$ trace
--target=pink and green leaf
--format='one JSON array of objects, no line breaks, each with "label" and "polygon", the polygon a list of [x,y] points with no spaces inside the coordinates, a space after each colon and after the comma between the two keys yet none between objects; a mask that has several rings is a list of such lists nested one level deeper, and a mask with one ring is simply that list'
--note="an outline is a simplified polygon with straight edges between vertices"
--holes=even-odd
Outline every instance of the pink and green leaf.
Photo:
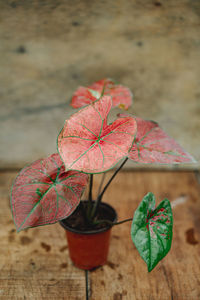
[{"label": "pink and green leaf", "polygon": [[170,203],[168,199],[164,199],[155,209],[155,198],[152,193],[148,193],[143,199],[135,212],[132,224],[131,231],[131,238],[143,260],[146,262],[149,272],[157,265],[160,260],[164,258],[169,251],[171,247],[172,237],[173,221],[173,217]]},{"label": "pink and green leaf", "polygon": [[71,116],[69,120],[66,121],[64,126],[58,137],[58,150],[67,170],[72,169],[87,173],[99,173],[104,172],[114,167],[119,161],[125,157],[127,157],[132,145],[136,132],[136,122],[134,118],[129,116],[117,119],[111,124],[107,125],[107,118],[112,105],[112,101],[110,96],[103,96],[101,99],[83,108]]},{"label": "pink and green leaf", "polygon": [[14,222],[18,231],[22,230],[26,228],[40,226],[54,223],[69,216],[76,208],[80,202],[80,198],[85,188],[88,181],[88,175],[73,171],[65,172],[64,165],[58,154],[53,154],[47,158],[38,160],[21,170],[14,183],[12,188],[11,199],[11,205]]},{"label": "pink and green leaf", "polygon": [[135,141],[131,150],[129,154],[129,158],[135,162],[146,163],[158,163],[165,164],[180,163],[184,163],[195,162],[191,155],[186,152],[177,142],[170,137],[161,129],[157,123],[150,121],[144,120],[140,118],[136,118],[137,126],[137,135]]},{"label": "pink and green leaf", "polygon": [[133,97],[131,91],[126,87],[122,85],[115,84],[114,80],[108,79],[103,79],[99,81],[98,81],[87,87],[79,87],[74,94],[71,101],[71,104],[73,108],[80,108],[93,102],[99,99],[100,99],[100,97],[104,95],[108,95],[112,97],[113,107],[117,106],[124,109],[128,109],[132,104],[132,99]]}]

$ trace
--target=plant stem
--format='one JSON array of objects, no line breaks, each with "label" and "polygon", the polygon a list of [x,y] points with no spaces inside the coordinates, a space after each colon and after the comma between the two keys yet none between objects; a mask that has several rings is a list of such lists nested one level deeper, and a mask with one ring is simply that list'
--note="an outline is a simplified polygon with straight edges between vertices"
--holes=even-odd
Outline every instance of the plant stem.
[{"label": "plant stem", "polygon": [[90,181],[89,190],[88,201],[87,214],[88,218],[90,217],[92,209],[92,195],[93,179],[93,174],[90,174]]},{"label": "plant stem", "polygon": [[108,182],[101,193],[98,198],[102,198],[103,196],[103,195],[110,184],[117,174],[121,169],[127,161],[128,159],[127,157],[120,166],[115,172],[109,180]]},{"label": "plant stem", "polygon": [[103,97],[105,89],[106,82],[105,84],[104,82],[103,88],[101,92],[100,98]]},{"label": "plant stem", "polygon": [[128,222],[133,220],[133,218],[129,218],[118,222],[114,222],[113,225],[114,226],[115,225],[119,225],[123,223]]},{"label": "plant stem", "polygon": [[88,223],[88,220],[86,211],[84,206],[81,200],[80,202],[80,206],[82,215],[86,223]]},{"label": "plant stem", "polygon": [[90,182],[89,191],[89,195],[88,199],[89,197],[88,201],[91,202],[92,202],[92,194],[93,180],[93,174],[90,174]]},{"label": "plant stem", "polygon": [[103,190],[98,197],[94,205],[92,212],[92,219],[94,219],[94,217],[95,217],[101,201],[104,194],[110,184],[117,174],[121,169],[127,161],[128,159],[127,157],[120,166],[111,177],[105,186]]},{"label": "plant stem", "polygon": [[132,219],[134,218],[129,218],[118,222],[114,222],[107,220],[100,220],[95,222],[96,226],[98,224],[106,223],[113,226],[115,225],[119,225],[126,222],[134,220]]},{"label": "plant stem", "polygon": [[103,173],[99,187],[97,195],[98,195],[97,197],[97,199],[100,194],[102,189],[102,188],[106,175],[106,173]]}]

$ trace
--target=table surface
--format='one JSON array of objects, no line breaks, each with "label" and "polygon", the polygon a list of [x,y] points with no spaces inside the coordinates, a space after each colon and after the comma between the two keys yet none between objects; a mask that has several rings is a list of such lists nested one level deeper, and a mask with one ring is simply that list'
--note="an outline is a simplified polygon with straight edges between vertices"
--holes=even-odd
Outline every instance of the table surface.
[{"label": "table surface", "polygon": [[[147,273],[147,267],[139,255],[130,238],[130,223],[126,223],[113,227],[109,255],[107,264],[93,271],[88,273],[89,300],[107,299],[154,300],[177,299],[181,300],[200,299],[200,202],[199,175],[192,172],[170,172],[150,171],[144,172],[132,171],[130,172],[121,172],[115,179],[104,197],[104,201],[110,203],[118,212],[119,220],[132,216],[138,204],[146,193],[150,191],[154,193],[158,203],[166,196],[171,202],[173,207],[174,221],[174,236],[171,251],[157,266],[151,273]],[[12,220],[9,201],[11,185],[17,173],[13,172],[0,172],[0,196],[1,200],[0,219],[0,238],[1,242],[0,253],[0,299],[38,299],[82,299],[86,298],[86,276],[85,272],[74,267],[68,256],[68,249],[63,228],[58,224],[26,230],[17,234]],[[101,176],[97,174],[93,188],[97,191]]]}]

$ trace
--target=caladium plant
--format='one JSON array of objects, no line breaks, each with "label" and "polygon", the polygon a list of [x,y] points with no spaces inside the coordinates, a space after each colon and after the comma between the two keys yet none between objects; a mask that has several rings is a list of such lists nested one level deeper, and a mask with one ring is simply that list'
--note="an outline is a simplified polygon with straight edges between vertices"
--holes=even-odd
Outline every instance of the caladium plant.
[{"label": "caladium plant", "polygon": [[[172,164],[194,162],[193,158],[176,142],[171,138],[154,121],[147,121],[129,114],[120,114],[113,123],[108,124],[108,115],[111,109],[116,106],[126,109],[132,104],[132,94],[128,88],[118,84],[109,79],[103,79],[87,87],[79,87],[72,97],[71,105],[75,108],[80,108],[78,112],[74,113],[65,123],[58,136],[57,143],[58,153],[53,154],[47,158],[40,159],[24,168],[17,177],[13,185],[11,195],[11,205],[14,222],[18,231],[28,228],[55,223],[70,216],[80,204],[81,197],[89,181],[89,194],[86,211],[82,206],[84,221],[91,230],[101,223],[107,226],[110,221],[99,219],[98,212],[103,195],[111,182],[129,158],[133,162],[146,163]],[[154,194],[149,193],[144,198],[135,213],[131,229],[131,237],[141,256],[145,261],[148,267],[148,271],[152,270],[156,265],[169,251],[172,239],[172,227],[173,221],[171,208],[169,200],[164,199],[156,209]],[[93,174],[106,172],[118,165],[117,169],[99,193],[96,200],[92,200],[92,192]],[[123,221],[109,224],[114,225],[131,220],[127,219]]]}]

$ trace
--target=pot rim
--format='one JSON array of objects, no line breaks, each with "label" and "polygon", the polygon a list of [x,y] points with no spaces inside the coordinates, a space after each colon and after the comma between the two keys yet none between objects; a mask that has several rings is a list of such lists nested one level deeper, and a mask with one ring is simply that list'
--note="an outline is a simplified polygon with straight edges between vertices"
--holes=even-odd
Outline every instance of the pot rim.
[{"label": "pot rim", "polygon": [[[77,234],[84,235],[89,235],[102,233],[111,229],[113,225],[108,225],[102,228],[91,230],[82,231],[77,229],[71,228],[68,224],[67,226],[64,222],[65,219],[59,221],[60,225],[66,230]],[[100,205],[105,207],[111,211],[113,212],[114,217],[112,222],[116,222],[118,218],[117,212],[116,211],[112,206],[107,203],[103,202],[101,202]],[[84,202],[88,202],[86,201],[81,201]]]}]

